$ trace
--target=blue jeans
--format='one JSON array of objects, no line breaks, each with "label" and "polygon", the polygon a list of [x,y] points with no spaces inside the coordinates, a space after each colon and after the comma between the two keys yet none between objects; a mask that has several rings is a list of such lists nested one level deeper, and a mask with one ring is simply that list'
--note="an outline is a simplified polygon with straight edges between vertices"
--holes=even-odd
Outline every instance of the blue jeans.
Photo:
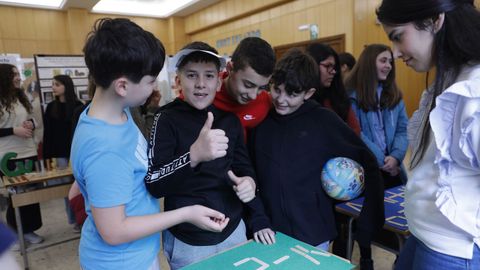
[{"label": "blue jeans", "polygon": [[247,241],[245,225],[243,221],[240,221],[240,223],[231,235],[225,240],[217,245],[203,246],[195,246],[187,244],[176,238],[167,230],[163,231],[163,241],[164,253],[169,263],[171,270],[175,270],[194,263],[200,261],[205,258],[218,253]]},{"label": "blue jeans", "polygon": [[471,260],[458,257],[452,256],[437,252],[429,248],[418,239],[411,235],[406,242],[395,265],[395,270],[471,270],[480,269],[480,248],[476,245],[474,245],[474,249],[473,256]]}]

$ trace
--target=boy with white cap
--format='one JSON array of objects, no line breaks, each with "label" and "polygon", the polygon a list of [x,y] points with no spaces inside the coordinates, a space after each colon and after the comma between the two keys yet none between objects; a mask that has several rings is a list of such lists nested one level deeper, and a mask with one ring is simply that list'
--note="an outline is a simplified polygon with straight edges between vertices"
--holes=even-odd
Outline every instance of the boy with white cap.
[{"label": "boy with white cap", "polygon": [[149,168],[145,181],[148,190],[155,198],[165,197],[165,211],[194,204],[198,204],[218,210],[225,214],[230,220],[226,228],[220,233],[214,233],[200,229],[185,223],[172,227],[169,231],[165,231],[163,239],[165,253],[172,269],[178,269],[246,241],[245,225],[242,219],[243,205],[247,206],[252,216],[249,224],[254,232],[262,231],[262,243],[274,243],[274,233],[269,228],[269,222],[255,196],[254,171],[251,165],[244,142],[243,129],[238,118],[234,114],[222,111],[212,105],[216,92],[220,89],[221,83],[219,72],[225,65],[225,60],[219,56],[214,48],[203,42],[193,42],[182,49],[174,57],[172,63],[177,70],[176,83],[181,88],[183,99],[179,98],[159,109],[153,124],[148,152]]}]

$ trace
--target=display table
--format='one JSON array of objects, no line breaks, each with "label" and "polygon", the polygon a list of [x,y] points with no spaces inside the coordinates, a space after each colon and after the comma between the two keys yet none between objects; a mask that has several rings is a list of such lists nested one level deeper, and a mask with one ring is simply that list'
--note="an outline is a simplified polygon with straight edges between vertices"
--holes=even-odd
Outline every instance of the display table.
[{"label": "display table", "polygon": [[[36,203],[39,203],[59,198],[67,197],[71,184],[71,183],[31,190],[25,189],[24,185],[39,183],[45,183],[49,180],[71,176],[72,176],[72,172],[70,168],[56,170],[41,172],[43,173],[35,172],[13,177],[4,176],[2,179],[5,187],[9,191],[12,201],[12,205],[14,209],[17,226],[17,231],[19,238],[20,248],[24,263],[24,268],[28,270],[28,259],[26,246],[25,246],[23,230],[21,226],[22,222],[19,210],[19,207]],[[79,235],[75,237],[67,240],[79,239]],[[49,246],[65,242],[65,239],[63,241],[49,245]]]},{"label": "display table", "polygon": [[[404,215],[404,196],[405,186],[398,186],[396,187],[385,190],[384,197],[385,221],[383,229],[386,231],[394,233],[397,238],[398,250],[387,245],[382,245],[380,239],[373,241],[383,248],[398,255],[399,251],[403,245],[406,237],[410,235],[408,228],[407,220]],[[336,211],[349,217],[348,228],[348,235],[347,258],[351,260],[351,253],[353,245],[353,222],[359,215],[365,198],[361,197],[335,206]]]},{"label": "display table", "polygon": [[283,269],[322,270],[349,270],[355,267],[350,262],[344,259],[327,252],[319,250],[312,246],[281,233],[276,233],[276,243],[272,245],[264,245],[251,241],[208,258],[200,262],[182,268],[182,270],[208,270],[212,269],[233,270],[262,270],[266,269],[270,270]]}]

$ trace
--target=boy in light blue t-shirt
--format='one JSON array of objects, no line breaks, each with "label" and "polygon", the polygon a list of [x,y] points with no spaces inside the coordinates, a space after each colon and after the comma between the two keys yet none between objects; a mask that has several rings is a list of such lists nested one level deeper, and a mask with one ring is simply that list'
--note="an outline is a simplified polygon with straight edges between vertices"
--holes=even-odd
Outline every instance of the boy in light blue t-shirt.
[{"label": "boy in light blue t-shirt", "polygon": [[81,114],[72,143],[71,160],[75,178],[85,199],[86,212],[88,216],[83,226],[79,250],[80,264],[82,269],[159,269],[157,258],[159,250],[159,231],[183,222],[189,222],[205,230],[222,231],[229,221],[223,214],[208,208],[197,205],[177,209],[159,214],[158,201],[147,193],[143,180],[147,170],[147,145],[144,138],[132,120],[128,107],[137,106],[143,104],[154,88],[157,75],[163,66],[165,55],[164,47],[153,35],[127,19],[100,19],[89,36],[84,49],[86,64],[97,87],[91,105]]}]

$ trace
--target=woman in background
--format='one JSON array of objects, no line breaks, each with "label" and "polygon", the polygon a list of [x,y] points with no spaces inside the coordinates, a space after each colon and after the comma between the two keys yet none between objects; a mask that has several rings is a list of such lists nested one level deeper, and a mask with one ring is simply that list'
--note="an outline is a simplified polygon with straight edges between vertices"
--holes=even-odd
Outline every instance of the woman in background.
[{"label": "woman in background", "polygon": [[[35,121],[32,114],[33,108],[24,92],[20,87],[21,79],[18,70],[15,66],[8,64],[0,64],[0,158],[2,158],[8,153],[17,153],[16,158],[8,160],[7,169],[12,171],[16,169],[16,163],[23,163],[27,161],[37,161],[37,151],[36,144],[33,139],[33,135],[35,127]],[[40,206],[36,203],[19,208],[25,240],[30,243],[40,243],[45,239],[33,232],[39,229],[42,225]],[[16,224],[15,215],[11,200],[9,200],[7,211],[7,221],[9,226],[16,231]],[[0,177],[4,176],[4,172],[0,171]],[[31,185],[24,188],[33,188]]]},{"label": "woman in background", "polygon": [[[72,79],[66,75],[57,75],[53,77],[52,86],[52,91],[55,99],[47,105],[44,117],[43,157],[46,160],[56,159],[56,168],[63,169],[68,167],[72,137],[72,125],[73,113],[75,109],[84,105],[78,100]],[[75,224],[75,216],[71,210],[67,199],[65,199],[66,211],[69,224]],[[48,185],[67,183],[72,181],[71,177],[66,177],[61,179],[49,180]],[[73,228],[77,231],[76,227]]]},{"label": "woman in background", "polygon": [[[401,93],[395,82],[395,67],[392,53],[389,47],[381,44],[373,44],[365,47],[356,64],[346,79],[345,85],[351,92],[352,107],[358,119],[361,129],[361,138],[375,156],[379,167],[382,173],[385,189],[401,185],[408,180],[402,164],[407,150],[407,141],[406,128],[408,121]],[[373,260],[360,261],[363,265],[362,269],[373,269]],[[367,253],[371,255],[371,248]]]},{"label": "woman in background", "polygon": [[395,81],[395,67],[392,52],[388,46],[380,44],[373,44],[366,47],[361,54],[357,63],[346,79],[346,88],[352,91],[351,97],[352,105],[361,127],[361,137],[375,156],[383,175],[385,189],[407,183],[407,177],[402,165],[407,149],[407,127],[408,119],[402,98],[402,94]]},{"label": "woman in background", "polygon": [[411,170],[405,193],[405,213],[412,236],[408,238],[397,261],[396,269],[423,270],[455,270],[480,269],[480,49],[480,12],[474,5],[474,0],[434,0],[423,1],[413,0],[383,0],[377,11],[377,16],[393,45],[394,56],[401,59],[410,67],[418,72],[427,72],[435,68],[435,79],[422,96],[419,108],[413,115],[408,127],[408,131],[412,153]]},{"label": "woman in background", "polygon": [[341,70],[337,53],[328,45],[319,43],[315,43],[310,45],[306,48],[306,52],[311,55],[319,66],[320,78],[320,85],[312,98],[325,107],[330,109],[333,111],[358,135],[360,134],[360,126],[351,108],[350,102],[342,80]]}]

